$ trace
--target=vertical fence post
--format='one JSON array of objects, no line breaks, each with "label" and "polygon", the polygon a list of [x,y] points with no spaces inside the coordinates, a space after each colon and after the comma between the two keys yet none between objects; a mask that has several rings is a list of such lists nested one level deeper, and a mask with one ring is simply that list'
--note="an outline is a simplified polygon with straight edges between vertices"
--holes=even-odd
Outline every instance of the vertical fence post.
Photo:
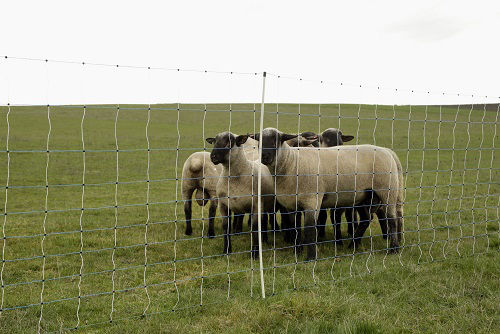
[{"label": "vertical fence post", "polygon": [[[265,288],[263,267],[262,244],[262,210],[261,189],[262,165],[261,161],[262,151],[262,140],[259,140],[258,145],[258,159],[259,165],[258,172],[258,235],[259,257],[259,267],[261,284],[262,298],[265,298]],[[261,137],[263,131],[264,109],[265,86],[266,76],[266,72],[263,72],[262,98],[261,106],[260,125],[259,130]]]}]

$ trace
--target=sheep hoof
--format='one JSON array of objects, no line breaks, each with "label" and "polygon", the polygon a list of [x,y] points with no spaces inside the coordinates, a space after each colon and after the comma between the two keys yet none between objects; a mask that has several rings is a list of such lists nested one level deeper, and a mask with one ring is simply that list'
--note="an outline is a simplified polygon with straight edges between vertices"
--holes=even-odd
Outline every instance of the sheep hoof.
[{"label": "sheep hoof", "polygon": [[188,235],[192,235],[192,227],[186,227],[185,234]]},{"label": "sheep hoof", "polygon": [[387,234],[383,234],[382,236],[384,240],[387,240],[388,239],[388,235]]},{"label": "sheep hoof", "polygon": [[214,231],[209,231],[207,235],[208,237],[208,238],[212,239],[216,236],[215,235]]},{"label": "sheep hoof", "polygon": [[399,251],[399,246],[391,246],[393,247],[389,248],[388,253],[391,254],[397,254]]},{"label": "sheep hoof", "polygon": [[314,255],[308,255],[305,260],[308,261],[314,261],[316,260],[316,256]]},{"label": "sheep hoof", "polygon": [[353,249],[355,245],[355,243],[354,242],[350,242],[348,246],[349,249]]},{"label": "sheep hoof", "polygon": [[256,249],[255,246],[252,250],[252,257],[254,260],[258,259],[259,254],[258,251],[258,246]]},{"label": "sheep hoof", "polygon": [[232,253],[232,247],[230,246],[228,247],[224,247],[223,253],[225,254],[229,254]]},{"label": "sheep hoof", "polygon": [[342,247],[343,247],[343,241],[341,240],[336,240],[335,243],[337,246]]}]

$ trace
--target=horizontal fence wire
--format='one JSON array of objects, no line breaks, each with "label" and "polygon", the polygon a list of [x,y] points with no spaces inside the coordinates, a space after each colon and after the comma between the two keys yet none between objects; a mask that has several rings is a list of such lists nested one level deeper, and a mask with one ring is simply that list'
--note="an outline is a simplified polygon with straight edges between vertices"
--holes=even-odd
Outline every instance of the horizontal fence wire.
[{"label": "horizontal fence wire", "polygon": [[[0,174],[2,230],[1,302],[0,317],[8,326],[24,311],[34,309],[34,313],[24,313],[28,323],[40,332],[81,329],[223,304],[235,299],[260,297],[260,282],[267,297],[281,295],[387,270],[392,266],[421,265],[498,252],[500,217],[500,192],[497,135],[500,96],[385,87],[269,74],[265,94],[276,94],[277,101],[293,85],[315,87],[305,95],[329,88],[328,96],[343,93],[343,89],[441,97],[479,98],[487,102],[438,105],[433,103],[367,104],[271,103],[266,101],[262,114],[256,103],[200,103],[90,104],[52,104],[50,82],[60,77],[51,66],[61,65],[80,69],[83,75],[98,81],[91,69],[109,69],[113,73],[129,69],[145,74],[146,82],[140,89],[152,95],[154,90],[153,72],[162,72],[178,86],[194,84],[191,74],[222,78],[236,87],[237,82],[253,78],[261,88],[262,72],[220,71],[112,64],[2,56],[0,71],[5,70],[7,103],[0,105]],[[238,151],[233,138],[220,145],[226,131],[243,135],[260,133],[263,147],[276,158],[281,154],[292,154],[299,161],[305,152],[313,167],[302,170],[299,165],[267,167],[275,191],[257,196],[257,169],[240,170],[237,152],[217,167],[211,162],[215,156]],[[37,63],[46,75],[47,104],[27,104],[10,100],[14,66]],[[314,133],[319,148],[264,147],[264,132],[257,129],[262,115],[264,123],[289,134]],[[375,166],[375,152],[367,171],[358,171],[356,166],[364,164],[356,145],[369,144],[389,148],[400,161],[398,170],[380,171]],[[319,158],[327,142],[326,128],[331,127],[353,137],[340,148],[327,149],[332,152],[355,152],[349,169],[337,170],[333,166],[345,164],[338,159],[324,163]],[[244,157],[259,162],[257,142],[246,143]],[[274,204],[263,209],[261,234],[257,232],[258,202]],[[398,179],[397,186],[375,187],[373,179]],[[395,216],[403,222],[400,231],[386,215],[394,209],[404,208]],[[194,173],[196,162],[183,166],[195,152],[205,153],[198,164],[203,167]],[[398,194],[395,201],[387,203],[378,196],[385,192]],[[288,192],[279,191],[285,178],[293,185]],[[340,190],[339,184],[353,179],[354,185]],[[322,197],[335,199],[334,204],[322,205]],[[325,185],[327,176],[336,181],[334,188]],[[299,180],[309,180],[309,187],[299,188]],[[258,248],[262,253],[262,265],[255,256]],[[207,137],[215,138],[215,146],[206,142]],[[327,164],[333,167],[326,172],[320,169]],[[369,184],[357,185],[364,179],[370,179]],[[265,239],[260,249],[256,240]],[[244,179],[247,190],[240,191]]]},{"label": "horizontal fence wire", "polygon": [[[34,214],[55,213],[59,213],[75,211],[82,211],[86,210],[93,211],[108,209],[115,209],[114,205],[110,206],[93,207],[83,208],[79,207],[64,209],[56,209],[24,211],[4,213],[3,215],[19,215]],[[459,187],[477,185],[486,185],[493,184],[498,185],[498,182],[480,182],[476,183],[460,183],[447,185],[425,186],[398,188],[404,190],[431,189],[438,188]],[[115,207],[117,208],[142,207],[156,205],[160,205],[190,202],[193,202],[192,198],[191,200],[176,200],[161,202],[138,203],[124,204]],[[212,197],[211,199],[217,200],[229,198],[227,199],[248,198],[257,197],[257,194],[246,194],[244,195],[234,196]],[[364,191],[339,191],[337,192],[325,192],[321,194],[361,193]],[[308,195],[317,194],[317,192],[303,192],[299,195]],[[296,194],[283,194],[282,197],[296,197]],[[315,174],[300,174],[300,176],[318,176]],[[358,207],[355,205],[350,206],[341,206],[338,208],[345,208]],[[396,190],[394,189],[387,188],[385,189],[381,188],[380,190]],[[271,195],[261,195],[264,197],[274,197]],[[171,222],[180,221],[178,220],[172,220]],[[399,202],[405,204],[409,202]],[[296,175],[287,175],[291,177]],[[45,189],[48,187],[44,186],[42,187]],[[459,198],[467,198],[463,196]]]},{"label": "horizontal fence wire", "polygon": [[[123,225],[114,227],[93,229],[89,230],[81,229],[82,230],[68,231],[50,232],[43,234],[27,235],[5,236],[4,239],[21,238],[33,238],[40,237],[44,235],[49,236],[53,235],[66,234],[82,233],[102,231],[118,229],[124,229],[136,227],[145,226],[145,224],[134,224],[132,225]],[[443,201],[456,201],[462,199],[486,198],[500,196],[500,192],[492,194],[471,196],[465,196],[454,198],[431,199],[427,200],[399,202],[399,204],[432,203]],[[179,219],[177,220],[151,222],[148,224],[155,225],[159,225],[168,224],[176,222],[186,222],[186,220]],[[366,206],[360,205],[354,205],[352,206],[340,206],[335,209],[350,209],[363,208]],[[433,214],[464,212],[462,210],[435,212]],[[300,210],[292,211],[287,212],[288,214],[312,211],[310,210]],[[214,215],[213,218],[226,218],[230,216]],[[246,214],[234,214],[233,217],[244,216]],[[416,215],[404,215],[401,217],[416,217]],[[190,221],[203,221],[203,219],[197,219],[195,218]],[[330,209],[320,209],[322,212]],[[485,207],[476,209],[485,209],[489,207]],[[191,240],[194,238],[186,238]],[[475,211],[475,208],[470,209]],[[115,208],[119,210],[119,207]]]},{"label": "horizontal fence wire", "polygon": [[[39,283],[43,281],[55,281],[80,277],[110,273],[116,271],[124,271],[136,268],[151,267],[168,264],[173,264],[174,260],[151,263],[145,265],[138,265],[123,267],[116,267],[112,269],[95,272],[90,272],[51,278],[47,278],[44,280],[36,280],[25,282],[8,283],[3,286],[7,287],[12,287],[20,285],[25,285]],[[120,246],[107,249],[101,249],[93,251],[75,252],[71,254],[62,254],[48,255],[45,257],[92,253],[100,251],[112,251],[118,249],[135,248],[139,247],[144,248],[145,244],[135,244],[137,245]],[[410,245],[406,245],[403,247],[413,247],[419,245],[423,245],[431,243],[444,242],[455,240],[479,237],[484,236],[494,236],[494,233],[478,234],[474,236],[466,236],[461,238],[437,240]],[[441,229],[445,230],[450,228],[457,227],[472,226],[472,223],[452,225],[444,227],[422,228],[418,230],[414,230],[404,231],[407,233],[413,233],[437,230]],[[175,262],[185,262],[226,256],[222,254],[209,255],[201,257],[180,258],[175,260]],[[290,246],[278,247],[270,249],[264,249],[264,252],[292,249],[296,245],[288,245]],[[370,236],[363,236],[359,238],[360,240],[383,236],[384,235],[375,233]],[[232,236],[243,236],[251,232],[238,232],[229,234]],[[343,241],[347,242],[352,241],[352,238],[340,238],[335,241]],[[154,242],[146,244],[150,246],[163,244],[167,242]],[[331,239],[326,241],[317,241],[316,244],[332,243]],[[11,262],[36,259],[35,257],[30,259],[20,259],[5,262]],[[295,231],[295,228],[289,228],[278,231]],[[216,235],[213,239],[220,239],[225,235]],[[249,253],[252,251],[244,251],[236,253],[241,254]],[[488,220],[484,223],[495,222],[497,220]],[[267,232],[274,232],[278,230],[269,230]],[[313,227],[305,227],[306,230]],[[301,243],[301,246],[309,245]],[[357,253],[355,254],[369,254],[367,253]],[[184,241],[181,239],[175,242]],[[169,242],[174,242],[174,240],[170,240]]]},{"label": "horizontal fence wire", "polygon": [[[43,304],[50,304],[64,301],[95,297],[116,293],[131,292],[140,289],[144,289],[144,285],[137,286],[119,290],[109,291],[60,299],[47,301],[43,302]],[[184,279],[166,281],[148,285],[149,287],[180,283],[184,282],[221,276],[225,276],[228,274],[235,274],[248,272],[255,269],[245,269],[243,270],[228,272],[224,272],[203,276],[197,276]],[[354,254],[342,254],[333,256],[318,258],[314,260],[306,260],[270,267],[264,267],[263,270],[268,270],[312,262],[319,261],[334,260],[338,258],[348,257],[352,257]],[[444,242],[461,240],[487,236],[487,234],[481,234],[474,236],[466,236],[459,238],[454,238],[443,240],[424,242],[406,245],[408,248],[431,244],[438,242]],[[40,303],[4,308],[4,311],[27,308],[42,305]],[[390,248],[370,251],[364,251],[356,253],[356,255],[364,255],[382,252],[388,252]],[[272,249],[264,250],[267,252],[279,250],[285,250],[296,247],[294,246],[289,246],[276,249]],[[241,254],[248,254],[252,251],[243,251],[239,252],[235,252],[236,255]],[[189,259],[190,260],[199,260],[201,257]],[[319,244],[327,242],[328,241],[320,241]],[[226,256],[222,254],[218,257]],[[212,255],[205,258],[213,257]],[[306,247],[308,244],[304,244]]]},{"label": "horizontal fence wire", "polygon": [[[13,185],[1,187],[0,188],[11,189],[42,189],[54,187],[79,187],[116,185],[138,184],[145,183],[175,181],[175,178],[165,178],[167,179],[147,180],[141,180],[117,182],[111,182],[79,184],[60,184],[38,185]],[[459,172],[476,171],[499,171],[500,168],[474,168],[452,169],[426,170],[418,171],[409,171],[404,173],[404,175],[409,174],[434,173]],[[210,179],[231,178],[237,178],[243,176],[254,176],[251,174],[242,174],[238,176],[226,176],[222,177],[218,176],[194,177],[190,178],[180,178],[177,180],[199,180]],[[300,176],[324,176],[328,174],[310,174],[304,173]],[[293,174],[274,174],[277,176],[296,176]],[[366,174],[375,175],[378,173],[360,173],[358,175]],[[339,173],[338,176],[347,175],[352,175],[347,173]]]}]

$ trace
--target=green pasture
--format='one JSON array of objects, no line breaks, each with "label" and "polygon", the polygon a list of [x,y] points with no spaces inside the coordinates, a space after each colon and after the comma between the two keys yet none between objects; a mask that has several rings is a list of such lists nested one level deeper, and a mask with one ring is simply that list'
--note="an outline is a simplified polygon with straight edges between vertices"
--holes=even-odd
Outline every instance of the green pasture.
[{"label": "green pasture", "polygon": [[[331,225],[327,226],[327,238],[318,247],[318,262],[307,263],[282,241],[281,233],[270,234],[270,243],[264,245],[266,300],[261,300],[258,264],[250,258],[250,234],[245,218],[244,234],[233,237],[233,255],[223,256],[220,218],[216,220],[216,239],[201,238],[208,229],[208,209],[193,205],[193,236],[184,236],[184,217],[180,178],[183,162],[193,152],[211,148],[203,139],[229,129],[235,133],[253,132],[258,127],[259,113],[252,104],[216,105],[152,105],[148,115],[147,105],[66,106],[42,107],[0,107],[0,223],[3,227],[3,312],[0,318],[0,333],[36,332],[40,316],[42,332],[65,331],[78,325],[81,331],[110,332],[305,332],[373,333],[398,332],[499,332],[499,236],[500,169],[498,112],[481,108],[353,105],[266,105],[265,126],[274,126],[285,132],[320,131],[332,126],[357,137],[357,143],[370,143],[395,149],[407,174],[403,249],[399,255],[387,255],[377,222],[372,223],[360,248],[335,247]],[[49,155],[46,151],[50,116]],[[7,118],[10,125],[7,155]]]}]

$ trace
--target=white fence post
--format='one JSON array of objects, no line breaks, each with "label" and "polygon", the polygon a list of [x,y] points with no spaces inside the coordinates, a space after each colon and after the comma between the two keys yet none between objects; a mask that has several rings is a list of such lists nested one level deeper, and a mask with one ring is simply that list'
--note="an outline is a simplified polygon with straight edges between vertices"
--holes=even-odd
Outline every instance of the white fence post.
[{"label": "white fence post", "polygon": [[[262,246],[262,224],[261,217],[262,213],[261,198],[261,178],[262,172],[261,168],[262,166],[261,162],[262,150],[262,142],[263,141],[259,140],[258,145],[258,160],[259,164],[258,173],[258,234],[259,256],[259,267],[261,283],[262,298],[265,298],[265,288],[263,267]],[[263,131],[264,109],[265,87],[266,76],[266,72],[263,72],[262,100],[261,105],[260,125],[259,130],[261,135]]]}]

